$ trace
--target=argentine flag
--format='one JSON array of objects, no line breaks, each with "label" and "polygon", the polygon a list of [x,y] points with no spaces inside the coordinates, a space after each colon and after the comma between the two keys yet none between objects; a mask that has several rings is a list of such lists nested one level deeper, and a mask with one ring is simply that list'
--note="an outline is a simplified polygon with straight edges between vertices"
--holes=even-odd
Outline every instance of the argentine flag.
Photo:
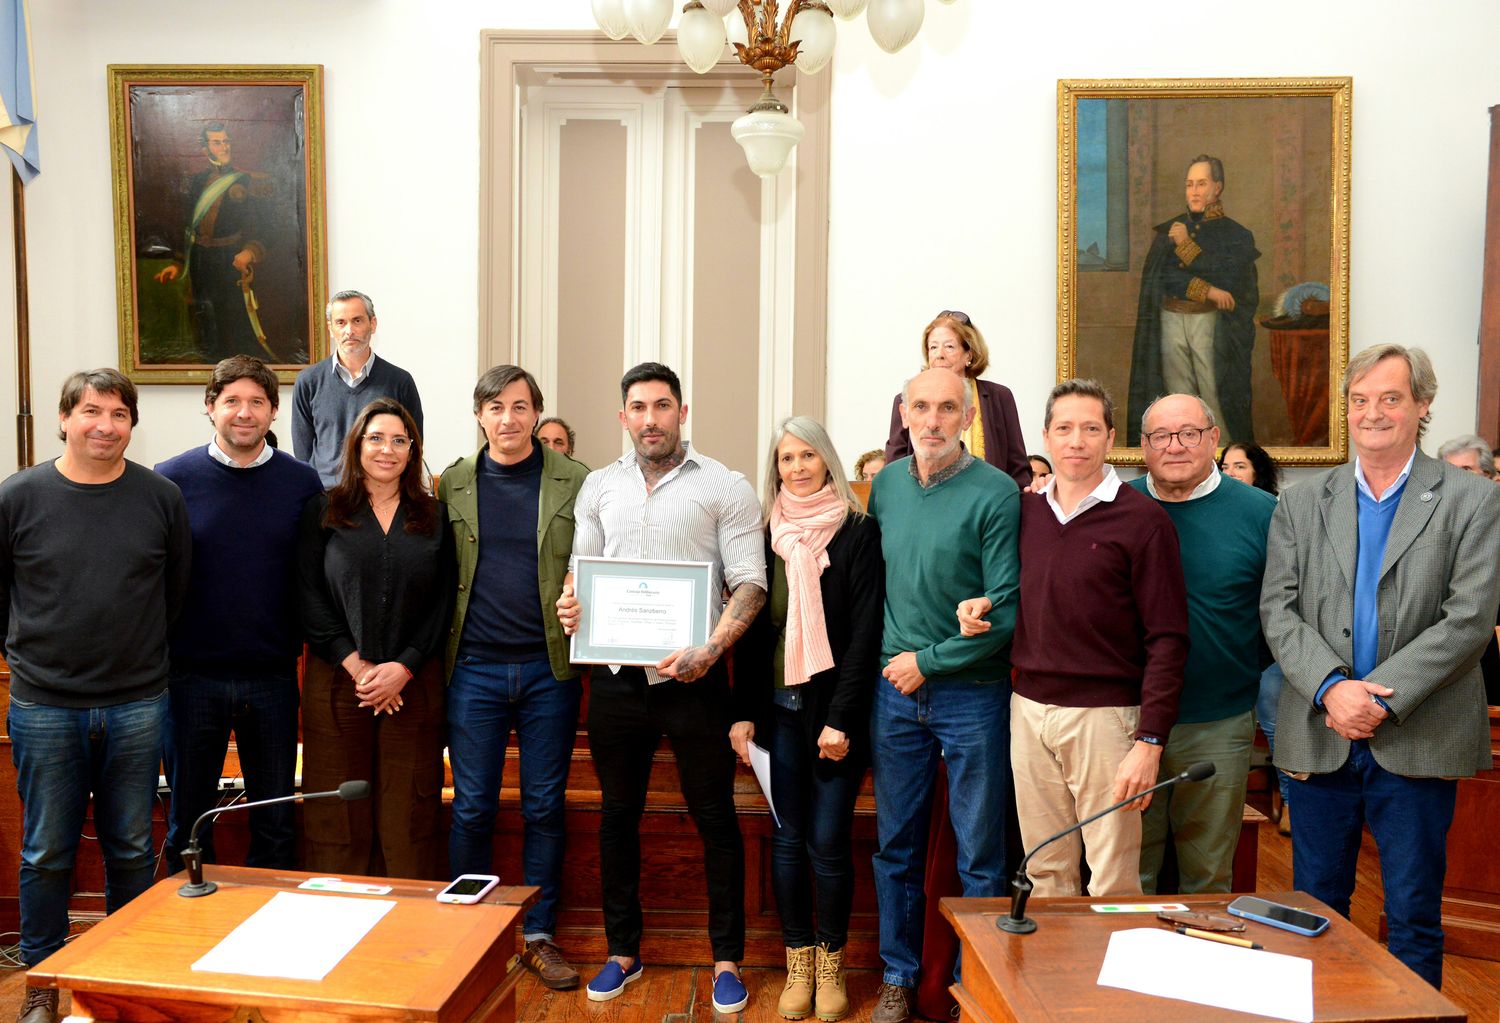
[{"label": "argentine flag", "polygon": [[39,173],[38,136],[34,78],[32,68],[27,0],[0,0],[0,146],[4,147],[23,183],[27,184]]}]

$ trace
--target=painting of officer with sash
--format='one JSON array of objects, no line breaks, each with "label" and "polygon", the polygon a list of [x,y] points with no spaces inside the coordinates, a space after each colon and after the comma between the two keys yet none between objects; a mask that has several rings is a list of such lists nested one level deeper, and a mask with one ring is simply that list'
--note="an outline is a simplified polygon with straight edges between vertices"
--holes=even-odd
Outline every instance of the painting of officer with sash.
[{"label": "painting of officer with sash", "polygon": [[222,68],[112,67],[118,252],[121,265],[121,367],[136,381],[198,383],[221,358],[251,354],[276,367],[285,380],[327,352],[319,313],[324,284],[321,127],[318,68]]}]

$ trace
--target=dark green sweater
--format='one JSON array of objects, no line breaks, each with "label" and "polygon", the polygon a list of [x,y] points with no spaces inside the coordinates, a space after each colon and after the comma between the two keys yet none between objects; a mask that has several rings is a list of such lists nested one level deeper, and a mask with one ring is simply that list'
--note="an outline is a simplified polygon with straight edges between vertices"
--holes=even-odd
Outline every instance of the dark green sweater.
[{"label": "dark green sweater", "polygon": [[[887,577],[881,666],[900,652],[916,652],[919,671],[930,680],[1010,681],[1009,655],[1019,588],[1019,488],[1007,474],[977,459],[953,477],[926,489],[910,474],[910,458],[894,461],[879,473],[870,491],[869,511],[879,524]],[[968,638],[960,636],[955,608],[963,599],[986,595],[993,604],[988,633]]]},{"label": "dark green sweater", "polygon": [[[1266,560],[1267,533],[1277,500],[1265,492],[1224,475],[1216,489],[1206,496],[1183,502],[1158,502],[1171,517],[1178,535],[1188,603],[1190,647],[1179,705],[1178,724],[1218,721],[1245,712],[1255,705],[1261,672],[1270,660],[1261,632],[1259,601]],[[1144,475],[1129,484],[1148,494]]]}]

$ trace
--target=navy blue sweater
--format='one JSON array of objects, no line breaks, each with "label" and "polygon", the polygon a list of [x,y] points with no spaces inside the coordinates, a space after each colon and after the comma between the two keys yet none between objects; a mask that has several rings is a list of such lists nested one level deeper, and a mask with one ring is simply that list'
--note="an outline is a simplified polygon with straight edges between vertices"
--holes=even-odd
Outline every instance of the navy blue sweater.
[{"label": "navy blue sweater", "polygon": [[189,597],[170,637],[170,656],[175,667],[216,675],[293,673],[302,642],[296,602],[295,571],[299,519],[309,499],[323,490],[316,470],[278,450],[268,462],[253,468],[233,468],[216,461],[203,444],[156,466],[156,470],[178,485],[186,502],[193,546]]},{"label": "navy blue sweater", "polygon": [[496,463],[486,452],[480,455],[476,477],[480,536],[478,557],[458,654],[496,663],[518,663],[547,658],[546,637],[540,611],[541,601],[537,559],[537,520],[543,461],[539,444],[534,444],[531,456],[513,466]]}]

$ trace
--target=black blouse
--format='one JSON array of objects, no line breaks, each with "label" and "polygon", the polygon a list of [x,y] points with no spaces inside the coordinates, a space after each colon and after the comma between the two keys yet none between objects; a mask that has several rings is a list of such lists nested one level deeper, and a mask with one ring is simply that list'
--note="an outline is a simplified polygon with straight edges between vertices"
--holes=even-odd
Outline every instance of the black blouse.
[{"label": "black blouse", "polygon": [[357,510],[352,527],[327,528],[322,524],[328,501],[322,493],[310,499],[301,519],[298,555],[299,589],[302,622],[312,651],[337,666],[353,651],[372,663],[400,661],[414,676],[428,659],[442,652],[450,625],[456,581],[456,561],[452,531],[442,527],[448,516],[440,504],[430,536],[406,531],[406,502],[398,507],[389,531],[384,533],[368,501]]}]

